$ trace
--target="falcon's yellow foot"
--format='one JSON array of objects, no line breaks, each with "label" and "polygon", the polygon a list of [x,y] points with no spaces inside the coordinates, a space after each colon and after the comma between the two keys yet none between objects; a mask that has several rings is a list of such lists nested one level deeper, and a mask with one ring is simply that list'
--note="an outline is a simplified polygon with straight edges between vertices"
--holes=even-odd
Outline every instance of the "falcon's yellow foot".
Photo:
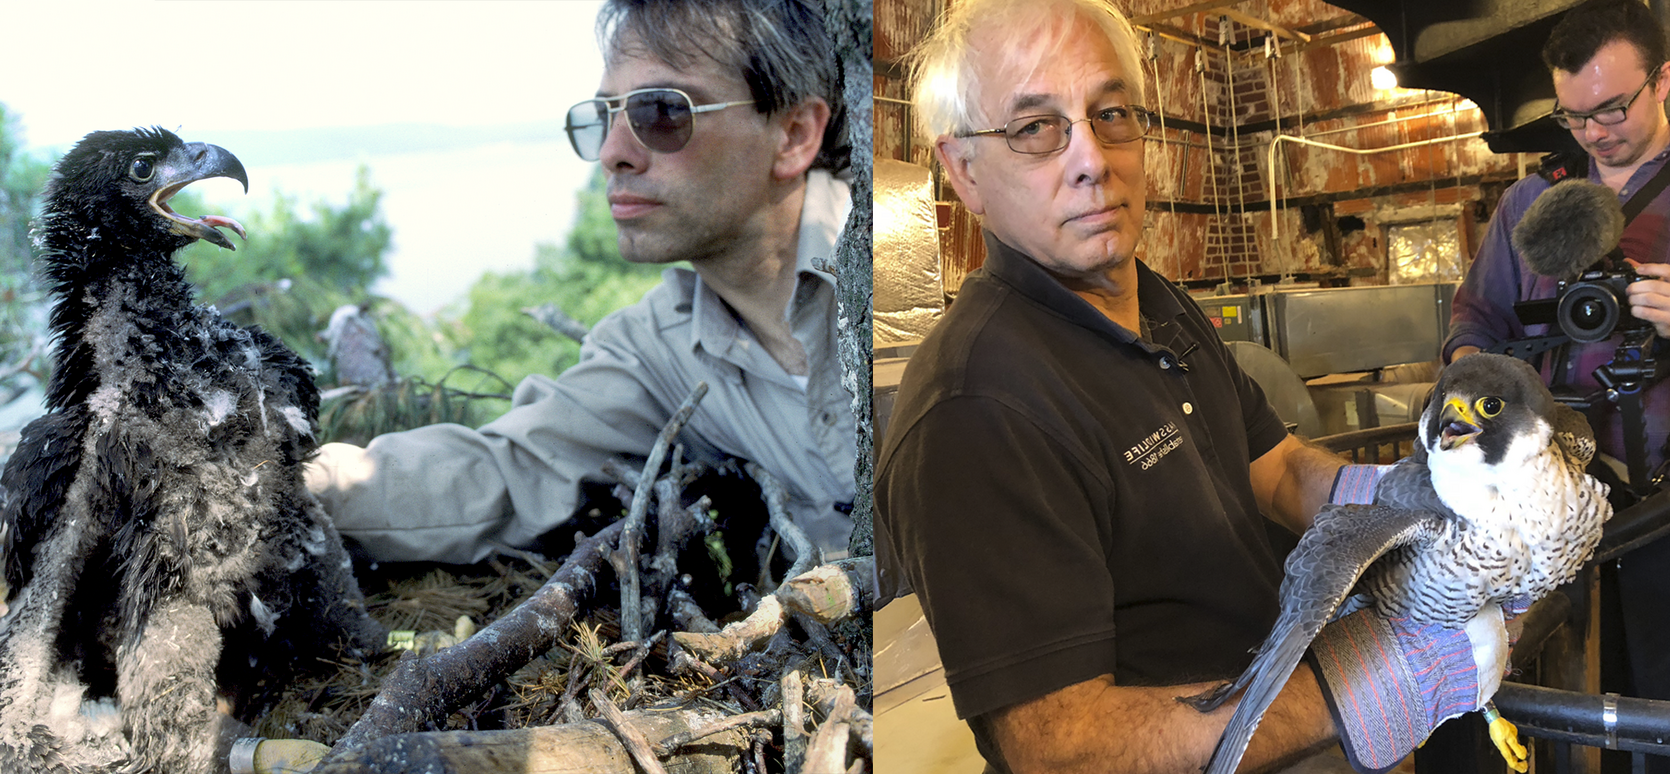
[{"label": "falcon's yellow foot", "polygon": [[1483,711],[1488,724],[1491,738],[1502,755],[1508,767],[1522,774],[1528,771],[1528,750],[1519,740],[1516,726],[1500,716],[1493,704],[1487,703]]}]

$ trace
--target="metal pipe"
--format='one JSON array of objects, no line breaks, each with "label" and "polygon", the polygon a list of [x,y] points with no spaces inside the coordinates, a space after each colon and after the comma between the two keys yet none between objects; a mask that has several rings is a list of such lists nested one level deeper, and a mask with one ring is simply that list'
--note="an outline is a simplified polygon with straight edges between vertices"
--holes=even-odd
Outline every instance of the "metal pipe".
[{"label": "metal pipe", "polygon": [[1492,700],[1501,715],[1519,726],[1521,733],[1529,736],[1571,742],[1589,746],[1660,755],[1670,754],[1670,702],[1619,696],[1612,694],[1601,696],[1584,694],[1536,686],[1503,682]]},{"label": "metal pipe", "polygon": [[1642,546],[1662,538],[1670,532],[1670,492],[1661,489],[1633,505],[1615,514],[1608,522],[1590,564],[1597,564],[1614,559]]},{"label": "metal pipe", "polygon": [[1444,116],[1450,116],[1463,111],[1456,102],[1456,107],[1446,111],[1439,111],[1430,113],[1398,117],[1375,122],[1359,124],[1335,129],[1313,132],[1301,136],[1308,137],[1316,137],[1353,131],[1374,127],[1405,122],[1411,120]]},{"label": "metal pipe", "polygon": [[1267,162],[1268,166],[1270,208],[1272,217],[1271,230],[1273,246],[1279,239],[1279,221],[1277,214],[1275,159],[1276,150],[1283,141],[1359,155],[1368,155],[1472,138],[1481,136],[1483,131],[1369,149],[1360,149],[1334,145],[1291,135],[1278,135],[1273,137],[1270,143]]}]

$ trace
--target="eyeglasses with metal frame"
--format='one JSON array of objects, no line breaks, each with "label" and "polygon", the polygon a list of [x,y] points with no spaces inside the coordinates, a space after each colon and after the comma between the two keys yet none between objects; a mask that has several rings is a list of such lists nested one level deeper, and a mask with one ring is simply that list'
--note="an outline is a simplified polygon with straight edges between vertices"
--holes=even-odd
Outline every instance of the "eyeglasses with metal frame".
[{"label": "eyeglasses with metal frame", "polygon": [[1608,126],[1620,124],[1626,119],[1630,108],[1648,86],[1656,82],[1661,74],[1661,69],[1655,69],[1642,85],[1620,106],[1614,106],[1586,112],[1567,111],[1556,108],[1550,115],[1558,125],[1567,130],[1574,131],[1584,129],[1588,120],[1594,120],[1597,124]]},{"label": "eyeglasses with metal frame", "polygon": [[691,138],[694,114],[716,111],[733,106],[753,104],[754,100],[734,101],[695,105],[693,99],[682,90],[671,88],[649,88],[634,90],[617,96],[589,99],[576,104],[568,111],[565,130],[576,153],[585,161],[598,161],[616,113],[624,112],[632,135],[640,145],[649,150],[661,153],[674,153],[686,146]]},{"label": "eyeglasses with metal frame", "polygon": [[1073,125],[1082,122],[1089,123],[1094,136],[1103,143],[1109,145],[1127,143],[1144,137],[1153,125],[1155,114],[1139,106],[1115,106],[1102,109],[1090,117],[1072,120],[1060,115],[1036,115],[1019,117],[1010,121],[1001,128],[981,130],[955,135],[959,137],[993,136],[1002,134],[1011,150],[1021,154],[1038,155],[1053,153],[1066,148],[1069,143]]}]

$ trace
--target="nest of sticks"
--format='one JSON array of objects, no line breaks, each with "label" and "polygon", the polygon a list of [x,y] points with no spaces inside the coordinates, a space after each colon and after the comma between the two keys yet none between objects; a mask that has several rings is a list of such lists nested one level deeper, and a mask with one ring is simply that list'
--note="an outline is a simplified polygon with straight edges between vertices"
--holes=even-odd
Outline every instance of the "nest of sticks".
[{"label": "nest of sticks", "polygon": [[418,631],[412,649],[362,662],[332,662],[289,686],[255,731],[271,739],[306,739],[333,746],[314,772],[431,770],[469,772],[558,770],[606,774],[642,772],[861,772],[873,769],[869,614],[876,598],[870,557],[826,562],[785,513],[783,485],[755,465],[709,470],[683,463],[671,441],[703,392],[700,386],[663,433],[641,472],[617,464],[603,472],[617,483],[567,539],[534,552],[505,548],[479,566],[369,566],[359,569],[371,614],[391,630]]}]

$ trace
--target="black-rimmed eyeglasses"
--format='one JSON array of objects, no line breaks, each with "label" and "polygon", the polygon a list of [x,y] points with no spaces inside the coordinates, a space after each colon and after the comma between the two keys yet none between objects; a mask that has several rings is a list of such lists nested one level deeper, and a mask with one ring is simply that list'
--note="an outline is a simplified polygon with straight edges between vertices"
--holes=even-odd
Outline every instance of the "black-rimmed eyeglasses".
[{"label": "black-rimmed eyeglasses", "polygon": [[1604,108],[1595,111],[1581,112],[1562,110],[1557,107],[1551,114],[1556,123],[1565,129],[1573,131],[1583,129],[1589,119],[1601,125],[1608,126],[1620,124],[1626,119],[1630,108],[1648,86],[1656,82],[1660,73],[1656,69],[1623,105]]},{"label": "black-rimmed eyeglasses", "polygon": [[973,131],[955,136],[964,137],[1002,135],[1012,151],[1025,154],[1049,154],[1065,148],[1069,142],[1073,125],[1080,122],[1088,122],[1095,137],[1105,144],[1121,144],[1143,138],[1152,126],[1154,114],[1139,106],[1116,106],[1102,109],[1088,118],[1072,120],[1060,115],[1043,115],[1025,116],[1011,120],[1002,128]]},{"label": "black-rimmed eyeglasses", "polygon": [[585,161],[598,161],[615,113],[625,112],[630,130],[637,142],[647,149],[661,153],[674,153],[685,147],[692,135],[693,114],[715,111],[734,106],[753,104],[753,100],[723,102],[695,106],[690,96],[681,90],[668,88],[652,88],[631,91],[619,96],[586,100],[575,105],[569,110],[565,130],[576,153]]}]

